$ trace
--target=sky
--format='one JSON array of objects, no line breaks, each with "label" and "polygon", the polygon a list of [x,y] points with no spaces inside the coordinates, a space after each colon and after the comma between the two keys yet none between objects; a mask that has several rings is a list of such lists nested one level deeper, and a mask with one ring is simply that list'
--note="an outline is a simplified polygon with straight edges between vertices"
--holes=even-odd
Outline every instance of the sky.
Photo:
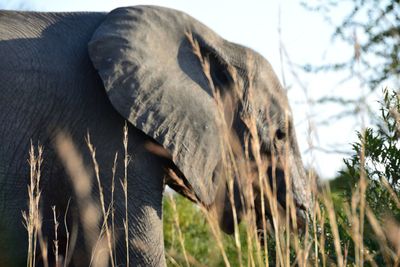
[{"label": "sky", "polygon": [[[187,13],[204,23],[226,39],[249,47],[261,53],[271,64],[281,81],[288,90],[289,101],[292,108],[299,145],[305,165],[314,168],[319,174],[321,178],[333,178],[343,165],[343,154],[323,152],[315,149],[310,149],[310,146],[346,151],[350,151],[350,143],[355,141],[355,130],[359,128],[359,120],[355,118],[322,124],[320,122],[336,113],[339,107],[332,105],[323,106],[308,105],[316,99],[323,96],[338,94],[355,97],[359,94],[360,85],[355,79],[343,84],[339,83],[343,78],[343,74],[333,73],[305,73],[297,67],[306,64],[313,64],[320,65],[346,58],[353,53],[352,49],[339,43],[332,42],[331,37],[334,28],[325,22],[321,14],[304,9],[297,0],[203,0],[199,1],[177,0],[115,0],[111,1],[101,0],[72,0],[68,1],[54,0],[0,0],[0,9],[17,9],[41,11],[108,11],[121,6],[146,5],[158,5],[177,9]],[[342,16],[349,11],[345,7],[338,10],[338,17]]]}]

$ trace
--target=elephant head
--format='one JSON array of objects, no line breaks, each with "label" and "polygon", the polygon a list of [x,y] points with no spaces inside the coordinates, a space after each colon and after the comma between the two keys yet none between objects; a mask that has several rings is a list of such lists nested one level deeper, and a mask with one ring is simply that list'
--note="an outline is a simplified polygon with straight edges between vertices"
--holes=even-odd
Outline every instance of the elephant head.
[{"label": "elephant head", "polygon": [[[296,139],[289,105],[285,93],[271,67],[263,57],[250,49],[227,41],[199,22],[184,13],[160,7],[139,6],[117,9],[108,14],[105,20],[95,32],[89,44],[89,55],[102,80],[109,99],[116,110],[130,123],[152,138],[165,149],[170,163],[169,167],[180,182],[171,183],[173,187],[191,193],[193,199],[208,207],[227,198],[226,194],[222,198],[217,196],[225,182],[221,176],[221,167],[226,144],[220,137],[225,126],[233,132],[241,146],[244,155],[251,126],[245,118],[254,118],[254,129],[258,136],[261,159],[267,161],[276,156],[277,164],[266,169],[266,177],[275,177],[278,201],[284,206],[286,191],[285,174],[289,179],[295,202],[299,209],[308,209],[310,204],[310,195],[305,191],[307,183]],[[229,202],[223,208],[221,226],[226,232],[232,232],[230,208]],[[239,177],[235,177],[235,198],[242,197],[239,184],[244,183]],[[276,152],[285,150],[287,157],[285,168],[281,164],[281,159]],[[260,192],[261,185],[255,180],[251,182],[255,192]],[[222,116],[217,97],[224,100]],[[237,200],[238,209],[243,211],[244,204]],[[253,150],[248,157],[257,159]],[[255,198],[260,196],[256,193]]]}]

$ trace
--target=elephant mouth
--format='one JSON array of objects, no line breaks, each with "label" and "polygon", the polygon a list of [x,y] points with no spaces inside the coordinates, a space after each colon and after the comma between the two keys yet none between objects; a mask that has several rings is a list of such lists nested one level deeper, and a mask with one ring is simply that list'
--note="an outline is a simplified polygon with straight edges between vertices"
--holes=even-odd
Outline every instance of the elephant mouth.
[{"label": "elephant mouth", "polygon": [[[268,167],[267,172],[267,177],[269,177],[269,183],[271,187],[270,191],[274,191],[274,196],[271,196],[272,200],[268,200],[267,194],[262,192],[261,188],[256,179],[253,185],[256,192],[255,204],[257,234],[259,241],[264,245],[265,234],[273,232],[277,228],[281,229],[282,227],[300,235],[304,234],[309,224],[309,214],[307,206],[307,203],[301,195],[292,188],[291,201],[290,205],[287,205],[287,187],[285,181],[285,173],[283,168],[275,167],[277,168]],[[263,208],[261,207],[262,201],[261,196],[264,195],[264,212],[262,212]],[[289,214],[289,220],[287,220],[287,214]],[[289,213],[286,210],[290,207]],[[274,183],[273,176],[276,179]]]}]

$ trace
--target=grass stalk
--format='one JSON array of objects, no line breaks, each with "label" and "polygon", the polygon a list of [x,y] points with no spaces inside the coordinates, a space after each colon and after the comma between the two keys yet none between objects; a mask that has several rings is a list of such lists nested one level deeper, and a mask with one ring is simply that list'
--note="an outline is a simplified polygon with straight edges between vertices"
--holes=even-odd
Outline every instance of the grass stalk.
[{"label": "grass stalk", "polygon": [[124,224],[125,237],[126,251],[126,266],[130,266],[129,263],[129,230],[128,209],[128,166],[129,162],[128,147],[128,127],[126,121],[123,132],[124,157],[124,175],[123,182],[121,182],[124,193],[125,207],[125,216],[123,224]]},{"label": "grass stalk", "polygon": [[94,164],[95,175],[98,187],[100,204],[103,217],[103,225],[105,228],[105,232],[107,239],[107,243],[108,249],[111,265],[113,267],[115,266],[114,253],[113,249],[112,234],[109,228],[110,228],[108,222],[108,214],[109,214],[105,207],[104,193],[102,185],[100,179],[100,171],[98,163],[96,157],[96,151],[94,147],[91,142],[89,133],[88,133],[86,138],[86,142],[91,154],[93,164]]}]

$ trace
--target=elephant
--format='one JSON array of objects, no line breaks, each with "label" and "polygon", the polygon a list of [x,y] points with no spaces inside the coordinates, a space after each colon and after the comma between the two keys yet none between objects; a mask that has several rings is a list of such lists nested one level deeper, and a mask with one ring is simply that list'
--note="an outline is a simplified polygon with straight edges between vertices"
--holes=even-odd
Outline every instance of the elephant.
[{"label": "elephant", "polygon": [[[276,177],[277,198],[284,208],[286,192],[289,187],[299,213],[305,217],[311,205],[309,186],[296,139],[291,110],[285,91],[267,60],[251,49],[225,40],[206,26],[183,12],[156,6],[120,7],[108,13],[96,12],[51,13],[35,12],[0,11],[0,145],[0,265],[20,266],[26,262],[27,235],[22,222],[21,210],[27,210],[29,170],[27,157],[31,144],[40,143],[44,148],[41,178],[42,222],[52,221],[51,206],[55,205],[60,214],[64,214],[69,206],[68,221],[71,225],[79,208],[66,169],[54,144],[60,132],[68,133],[86,165],[93,164],[84,137],[89,133],[95,146],[101,181],[105,190],[111,189],[110,178],[115,151],[123,155],[122,130],[125,124],[128,130],[127,150],[131,159],[127,167],[127,217],[129,221],[129,262],[136,266],[165,266],[162,224],[162,203],[166,184],[205,207],[219,207],[221,229],[228,233],[233,233],[233,220],[226,182],[222,178],[221,169],[224,144],[220,137],[223,124],[234,134],[243,152],[248,144],[250,128],[242,118],[253,115],[260,145],[259,153],[270,158],[278,146],[288,154],[288,167],[267,168],[267,178]],[[89,262],[88,253],[78,242],[71,260],[71,265],[84,266]],[[246,207],[241,200],[240,177],[235,176],[234,195],[239,220]],[[114,202],[116,215],[125,214],[124,195],[116,189]],[[125,265],[124,237],[118,239],[116,251],[118,264]],[[54,230],[43,223],[43,233],[51,238]],[[64,250],[63,238],[65,234],[60,229],[59,238],[60,251]],[[222,117],[217,99],[224,99],[225,107]],[[154,153],[148,144],[161,148],[164,153]],[[116,228],[123,237],[122,222]],[[123,177],[123,171],[117,171],[116,177]],[[290,187],[285,182],[285,175],[289,177]]]}]

